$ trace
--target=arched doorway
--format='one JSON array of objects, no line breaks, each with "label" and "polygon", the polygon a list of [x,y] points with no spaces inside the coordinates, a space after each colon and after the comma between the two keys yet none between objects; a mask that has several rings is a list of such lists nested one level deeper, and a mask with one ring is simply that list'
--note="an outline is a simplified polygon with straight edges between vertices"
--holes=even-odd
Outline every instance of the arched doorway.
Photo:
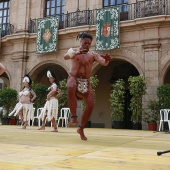
[{"label": "arched doorway", "polygon": [[124,124],[124,128],[129,129],[133,128],[132,127],[131,116],[131,112],[128,110],[130,102],[130,98],[131,98],[128,88],[128,78],[131,76],[138,76],[139,74],[138,70],[130,63],[126,61],[122,60],[112,60],[107,67],[100,67],[96,73],[95,73],[97,76],[99,80],[99,84],[96,89],[96,101],[93,113],[91,117],[92,124],[93,126],[93,122],[104,124],[104,127],[108,128],[112,127],[111,113],[112,111],[110,107],[110,103],[109,101],[111,90],[111,86],[115,81],[119,79],[123,79],[125,81],[126,93],[125,97]]},{"label": "arched doorway", "polygon": [[6,73],[2,73],[4,74],[0,75],[0,90],[4,89],[6,87],[10,87],[10,83],[8,75]]},{"label": "arched doorway", "polygon": [[163,84],[170,84],[170,66],[169,66],[165,75]]},{"label": "arched doorway", "polygon": [[68,75],[68,74],[64,68],[57,64],[53,63],[46,63],[42,65],[38,67],[38,68],[31,72],[31,76],[33,81],[36,83],[40,83],[44,85],[49,86],[50,84],[47,77],[47,71],[50,70],[51,70],[56,77],[57,78],[57,82],[58,82],[64,79],[67,79]]}]

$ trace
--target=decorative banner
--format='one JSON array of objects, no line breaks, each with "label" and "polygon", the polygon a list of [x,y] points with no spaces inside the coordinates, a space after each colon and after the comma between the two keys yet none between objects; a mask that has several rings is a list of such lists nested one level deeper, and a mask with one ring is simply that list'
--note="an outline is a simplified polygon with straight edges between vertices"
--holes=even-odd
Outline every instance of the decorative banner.
[{"label": "decorative banner", "polygon": [[57,46],[58,34],[58,30],[59,18],[56,16],[51,16],[53,17],[42,18],[38,19],[37,37],[37,43],[36,52],[39,53],[46,53],[50,52],[57,51]]},{"label": "decorative banner", "polygon": [[96,50],[108,50],[118,48],[120,48],[119,33],[119,23],[120,13],[119,11],[120,7],[115,6],[117,7],[113,7],[98,9],[96,11],[96,46]]}]

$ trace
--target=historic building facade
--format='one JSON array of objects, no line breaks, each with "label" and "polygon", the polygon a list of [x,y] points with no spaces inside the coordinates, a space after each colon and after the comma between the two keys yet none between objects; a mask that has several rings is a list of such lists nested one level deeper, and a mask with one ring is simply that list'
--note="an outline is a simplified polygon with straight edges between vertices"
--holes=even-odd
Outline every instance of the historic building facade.
[{"label": "historic building facade", "polygon": [[[96,23],[96,9],[118,5],[120,6],[120,49],[116,49],[107,51],[97,51],[101,54],[109,53],[112,59],[110,63],[107,67],[103,67],[96,63],[93,67],[92,75],[97,75],[99,79],[99,84],[96,90],[96,101],[94,110],[90,119],[93,127],[102,127],[109,128],[112,126],[111,113],[109,98],[111,90],[111,85],[116,79],[121,78],[127,80],[129,76],[144,75],[147,85],[147,94],[143,97],[144,105],[150,99],[156,98],[156,90],[159,85],[166,83],[170,83],[170,12],[170,0],[150,0],[144,1],[128,0],[130,1],[122,0],[61,0],[5,0],[0,2],[0,21],[2,25],[0,58],[0,62],[6,66],[6,72],[0,78],[1,85],[10,87],[20,91],[22,78],[28,72],[34,82],[48,85],[48,81],[46,77],[46,72],[49,68],[53,70],[57,76],[59,81],[67,78],[69,70],[71,65],[70,61],[65,61],[63,57],[67,50],[71,47],[79,47],[79,42],[75,40],[78,33],[83,32],[87,32],[93,35],[94,39],[92,45],[91,50],[95,50]],[[36,54],[37,19],[57,14],[60,15],[60,24],[58,34],[58,43],[57,41],[58,50],[55,52],[40,54]],[[126,119],[124,122],[126,128],[130,128],[130,113],[126,107],[125,115]],[[127,105],[129,101],[129,96],[127,92],[126,101]],[[145,130],[145,123],[143,127]]]}]

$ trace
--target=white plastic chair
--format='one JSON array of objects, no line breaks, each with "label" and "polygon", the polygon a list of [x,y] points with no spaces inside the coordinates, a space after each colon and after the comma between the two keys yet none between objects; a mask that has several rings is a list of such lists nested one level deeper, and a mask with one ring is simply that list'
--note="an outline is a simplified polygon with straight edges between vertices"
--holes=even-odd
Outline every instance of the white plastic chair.
[{"label": "white plastic chair", "polygon": [[38,108],[37,110],[36,117],[35,115],[32,121],[32,127],[34,124],[34,120],[37,119],[38,121],[38,126],[40,126],[41,118],[39,118],[39,116],[41,113],[43,108]]},{"label": "white plastic chair", "polygon": [[[31,115],[27,115],[29,116],[28,126],[30,126],[31,122],[31,118],[30,120]],[[34,107],[32,111],[34,113],[32,113],[34,116],[35,109]]]},{"label": "white plastic chair", "polygon": [[70,113],[70,108],[62,108],[60,112],[60,118],[59,116],[57,125],[58,127],[61,119],[62,123],[62,128],[63,126],[64,121],[65,123],[65,127],[67,127],[69,117]]},{"label": "white plastic chair", "polygon": [[168,116],[168,115],[170,111],[170,109],[161,109],[160,112],[160,119],[159,130],[160,132],[162,126],[162,130],[164,125],[163,123],[164,122],[168,122],[169,132],[170,130],[170,120]]}]

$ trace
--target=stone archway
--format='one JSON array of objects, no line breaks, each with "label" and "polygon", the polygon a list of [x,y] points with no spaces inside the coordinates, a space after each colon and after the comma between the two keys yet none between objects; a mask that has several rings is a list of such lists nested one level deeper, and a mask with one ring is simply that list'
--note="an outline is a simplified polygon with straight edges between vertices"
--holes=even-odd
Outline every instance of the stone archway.
[{"label": "stone archway", "polygon": [[169,67],[168,67],[166,72],[164,76],[163,84],[170,84],[170,64]]},{"label": "stone archway", "polygon": [[4,89],[6,87],[10,87],[10,81],[8,76],[6,72],[1,75],[0,76],[0,90]]},{"label": "stone archway", "polygon": [[112,127],[111,112],[112,112],[110,106],[109,97],[110,99],[111,86],[115,81],[119,79],[123,79],[125,81],[126,87],[127,93],[126,91],[125,108],[125,112],[124,127],[127,129],[132,129],[131,114],[128,109],[130,102],[130,95],[128,89],[128,80],[129,76],[138,76],[139,72],[134,65],[127,61],[119,59],[115,59],[111,61],[107,67],[101,67],[97,70],[96,74],[99,80],[99,84],[96,89],[96,101],[92,116],[91,114],[91,118],[92,126],[99,125],[100,123],[101,127],[104,127],[108,128]]},{"label": "stone archway", "polygon": [[168,52],[163,56],[161,57],[160,64],[160,69],[159,80],[160,84],[166,84],[164,83],[169,84],[170,84],[170,60],[169,62],[170,55],[170,51],[166,51]]},{"label": "stone archway", "polygon": [[57,82],[58,82],[64,79],[67,79],[68,75],[68,74],[65,69],[61,66],[57,64],[52,62],[47,62],[49,63],[44,63],[38,66],[31,71],[30,74],[32,78],[32,79],[35,83],[39,83],[49,86],[49,82],[47,76],[47,70],[51,70],[56,77],[57,78]]}]

